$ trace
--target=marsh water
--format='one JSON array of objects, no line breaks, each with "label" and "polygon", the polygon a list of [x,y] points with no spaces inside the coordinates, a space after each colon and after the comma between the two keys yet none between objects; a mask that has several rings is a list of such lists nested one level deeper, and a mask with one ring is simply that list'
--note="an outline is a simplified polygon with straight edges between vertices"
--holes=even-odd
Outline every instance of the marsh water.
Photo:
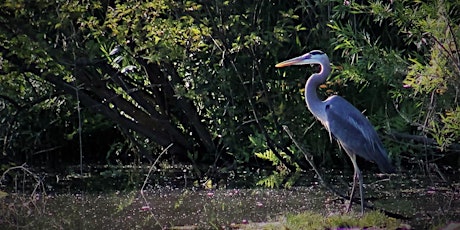
[{"label": "marsh water", "polygon": [[[300,185],[291,188],[273,189],[243,186],[235,182],[213,182],[209,180],[187,180],[185,176],[177,176],[175,180],[159,182],[160,172],[156,180],[149,181],[143,189],[117,190],[117,184],[122,185],[129,182],[124,178],[107,180],[106,191],[82,190],[77,188],[75,184],[69,183],[69,178],[59,179],[60,185],[59,189],[47,188],[52,192],[40,193],[38,188],[32,193],[11,193],[1,197],[0,224],[6,229],[166,229],[170,228],[183,229],[232,229],[250,223],[275,223],[284,221],[286,216],[307,211],[313,211],[326,215],[341,215],[345,210],[348,203],[322,187],[313,175],[305,174]],[[401,221],[414,229],[425,229],[460,221],[460,201],[458,171],[448,177],[454,180],[448,181],[436,175],[422,175],[409,172],[396,175],[365,175],[366,200],[374,206],[408,218]],[[347,193],[352,174],[336,172],[336,175],[328,177],[337,189]],[[80,183],[84,179],[80,178],[71,180]],[[359,212],[358,205],[354,204],[354,211]]]}]

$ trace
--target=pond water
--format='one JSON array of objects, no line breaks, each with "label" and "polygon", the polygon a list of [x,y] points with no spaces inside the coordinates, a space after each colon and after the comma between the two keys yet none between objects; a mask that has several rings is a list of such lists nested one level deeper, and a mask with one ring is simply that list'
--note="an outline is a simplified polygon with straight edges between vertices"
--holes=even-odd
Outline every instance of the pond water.
[{"label": "pond water", "polygon": [[[326,215],[341,215],[345,210],[346,202],[327,191],[316,182],[288,189],[241,188],[189,187],[184,188],[162,187],[152,187],[140,193],[140,189],[131,191],[89,192],[60,192],[47,194],[33,193],[33,197],[22,194],[9,194],[1,198],[0,215],[0,224],[6,229],[160,229],[183,226],[181,229],[229,229],[249,223],[275,223],[285,221],[286,215],[312,211]],[[365,176],[366,200],[375,206],[410,218],[401,222],[416,229],[425,229],[460,221],[459,180],[448,184],[434,176],[420,176],[412,174],[403,175],[377,176]],[[348,191],[347,184],[337,182],[336,187],[344,192]],[[356,213],[359,205],[354,205]],[[307,177],[304,181],[313,181]]]}]

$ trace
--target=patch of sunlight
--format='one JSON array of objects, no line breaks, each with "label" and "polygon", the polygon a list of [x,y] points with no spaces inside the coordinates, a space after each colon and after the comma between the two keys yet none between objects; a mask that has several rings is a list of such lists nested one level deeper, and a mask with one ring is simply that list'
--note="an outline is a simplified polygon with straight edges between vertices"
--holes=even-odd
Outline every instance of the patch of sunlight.
[{"label": "patch of sunlight", "polygon": [[303,213],[294,215],[290,215],[287,217],[287,221],[286,225],[288,229],[324,229],[324,227],[326,223],[325,217],[323,215],[309,211]]},{"label": "patch of sunlight", "polygon": [[359,228],[357,229],[367,228],[371,227],[377,229],[396,229],[400,226],[401,222],[398,220],[385,216],[384,214],[377,211],[374,211],[366,213],[361,217],[352,214],[340,215],[336,215],[325,217],[320,214],[312,212],[307,212],[295,215],[291,215],[287,217],[286,227],[289,229],[327,229],[350,228]]}]

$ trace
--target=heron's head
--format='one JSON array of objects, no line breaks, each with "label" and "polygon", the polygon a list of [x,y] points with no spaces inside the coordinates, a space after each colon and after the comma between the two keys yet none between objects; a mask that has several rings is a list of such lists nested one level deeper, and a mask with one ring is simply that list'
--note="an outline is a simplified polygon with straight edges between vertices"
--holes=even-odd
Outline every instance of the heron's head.
[{"label": "heron's head", "polygon": [[314,50],[301,56],[290,59],[282,62],[275,65],[277,68],[289,66],[294,65],[318,64],[325,65],[329,65],[329,60],[327,55],[323,52],[319,50]]}]

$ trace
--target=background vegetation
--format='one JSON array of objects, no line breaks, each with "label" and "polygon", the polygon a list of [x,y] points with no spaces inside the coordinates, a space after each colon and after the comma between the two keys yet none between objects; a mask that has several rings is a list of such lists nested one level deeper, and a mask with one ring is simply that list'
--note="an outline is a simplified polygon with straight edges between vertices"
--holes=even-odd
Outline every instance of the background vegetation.
[{"label": "background vegetation", "polygon": [[395,164],[402,169],[418,168],[428,171],[433,164],[457,168],[460,164],[460,106],[459,1],[347,1],[335,0],[313,1],[177,1],[167,0],[145,1],[94,1],[4,0],[0,8],[0,124],[1,169],[23,164],[43,167],[47,171],[65,171],[68,165],[117,164],[122,165],[153,161],[165,146],[173,144],[168,153],[162,156],[163,162],[191,164],[198,176],[209,176],[234,170],[268,169],[271,174],[259,182],[269,186],[292,185],[298,173],[310,168],[282,127],[287,126],[304,148],[311,152],[320,166],[340,169],[351,167],[346,158],[328,138],[327,133],[305,108],[302,89],[307,76],[317,70],[313,68],[274,69],[275,63],[318,48],[328,53],[334,68],[333,74],[318,92],[323,96],[340,94],[365,113],[378,130]]}]

